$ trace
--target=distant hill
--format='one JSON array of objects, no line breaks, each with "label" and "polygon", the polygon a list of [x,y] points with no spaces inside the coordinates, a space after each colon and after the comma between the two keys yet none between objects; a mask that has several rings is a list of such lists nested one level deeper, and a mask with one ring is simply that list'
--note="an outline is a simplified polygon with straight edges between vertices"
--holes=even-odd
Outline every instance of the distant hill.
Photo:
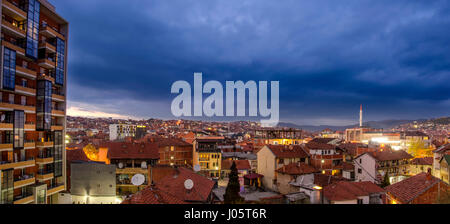
[{"label": "distant hill", "polygon": [[[299,125],[291,123],[280,122],[278,125],[280,127],[284,127],[295,128],[313,132],[320,131],[321,131],[328,128],[335,131],[340,130],[342,131],[348,128],[352,128],[360,125],[358,124],[343,126],[319,125],[320,126],[306,125]],[[364,122],[363,124],[364,126],[368,126],[374,128],[378,128],[389,129],[398,126],[398,125],[410,123],[414,121],[425,121],[425,119],[420,119],[418,120],[390,120],[376,121],[372,121]]]}]

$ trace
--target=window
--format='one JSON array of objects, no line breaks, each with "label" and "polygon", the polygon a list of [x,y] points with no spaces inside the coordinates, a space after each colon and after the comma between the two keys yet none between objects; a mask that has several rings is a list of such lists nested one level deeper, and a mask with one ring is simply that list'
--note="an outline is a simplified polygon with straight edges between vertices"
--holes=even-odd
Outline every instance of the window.
[{"label": "window", "polygon": [[39,28],[40,6],[40,2],[36,0],[29,0],[28,5],[28,17],[27,26],[26,47],[26,54],[27,56],[32,58],[37,59],[38,55],[38,40]]},{"label": "window", "polygon": [[362,169],[358,168],[358,173],[361,174],[362,173]]},{"label": "window", "polygon": [[19,149],[24,147],[24,128],[25,118],[24,111],[14,111],[14,131],[13,129],[14,135],[14,147],[15,149],[19,148]]},{"label": "window", "polygon": [[56,60],[55,79],[55,83],[59,85],[64,85],[64,69],[65,49],[65,42],[59,38],[57,38],[56,55],[57,53]]},{"label": "window", "polygon": [[4,49],[3,66],[3,88],[6,89],[11,90],[15,90],[15,86],[16,62],[16,53],[15,51],[5,47]]},{"label": "window", "polygon": [[363,204],[363,199],[357,199],[357,204]]},{"label": "window", "polygon": [[14,94],[9,94],[9,102],[10,104],[14,104],[15,103],[14,100]]},{"label": "window", "polygon": [[21,96],[21,105],[26,106],[26,96]]}]

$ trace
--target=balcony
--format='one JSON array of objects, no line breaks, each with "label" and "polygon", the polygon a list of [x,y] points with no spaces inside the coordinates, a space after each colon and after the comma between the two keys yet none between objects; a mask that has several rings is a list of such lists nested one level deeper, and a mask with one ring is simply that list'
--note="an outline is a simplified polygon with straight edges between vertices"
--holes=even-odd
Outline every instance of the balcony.
[{"label": "balcony", "polygon": [[22,169],[30,167],[34,167],[35,165],[36,164],[34,159],[31,159],[27,161],[11,162],[0,162],[0,170],[11,169]]},{"label": "balcony", "polygon": [[0,130],[4,131],[13,130],[13,125],[14,127],[13,123],[2,123],[4,122],[0,123]]},{"label": "balcony", "polygon": [[36,147],[44,148],[45,147],[52,147],[54,146],[54,142],[52,141],[48,141],[46,142],[36,142]]},{"label": "balcony", "polygon": [[17,93],[29,96],[36,96],[36,89],[31,88],[27,87],[26,87],[19,85],[16,84],[15,88],[15,92],[17,92]]},{"label": "balcony", "polygon": [[52,76],[42,73],[41,72],[38,76],[38,80],[47,80],[53,83],[55,82],[55,80]]},{"label": "balcony", "polygon": [[13,143],[9,143],[4,142],[0,143],[0,152],[5,151],[12,151],[13,149]]},{"label": "balcony", "polygon": [[32,176],[24,176],[19,178],[15,180],[14,181],[14,189],[16,189],[27,186],[32,185],[35,183],[36,179],[35,177],[31,175]]},{"label": "balcony", "polygon": [[35,113],[35,106],[33,105],[25,105],[17,104],[9,102],[1,102],[0,100],[0,110],[4,110],[8,111],[15,110],[22,110],[26,112],[27,113]]},{"label": "balcony", "polygon": [[52,116],[60,117],[64,117],[65,116],[65,112],[62,110],[53,109],[52,112]]},{"label": "balcony", "polygon": [[40,165],[44,165],[49,164],[54,162],[54,158],[50,156],[46,157],[48,156],[44,156],[36,158],[36,164]]},{"label": "balcony", "polygon": [[16,51],[16,54],[24,57],[25,55],[25,49],[22,47],[16,44],[14,44],[5,40],[2,40],[2,46],[9,48]]},{"label": "balcony", "polygon": [[27,68],[17,65],[16,68],[16,75],[18,75],[22,76],[26,78],[29,78],[33,80],[37,78],[37,72]]},{"label": "balcony", "polygon": [[52,125],[51,128],[52,131],[60,131],[64,130],[64,127],[61,125]]},{"label": "balcony", "polygon": [[[33,123],[26,123],[24,126],[25,131],[35,131],[36,129],[36,125]],[[31,143],[34,145],[34,142]]]},{"label": "balcony", "polygon": [[7,15],[13,18],[18,21],[22,21],[27,19],[27,13],[16,5],[7,0],[3,0],[2,3],[3,8],[2,9],[2,13]]},{"label": "balcony", "polygon": [[47,172],[43,171],[45,172],[38,172],[37,176],[36,174],[36,178],[39,182],[43,182],[54,178],[54,173],[52,172]]},{"label": "balcony", "polygon": [[63,40],[65,40],[65,37],[53,28],[48,25],[44,24],[43,23],[40,27],[39,31],[41,35],[45,36],[49,38],[55,38],[57,37]]},{"label": "balcony", "polygon": [[65,188],[64,184],[57,184],[59,185],[52,186],[48,189],[47,190],[47,196],[49,196],[60,192],[65,190]]},{"label": "balcony", "polygon": [[18,26],[14,25],[8,21],[2,19],[2,32],[6,33],[15,38],[25,38],[26,36],[26,31],[24,30],[19,28]]},{"label": "balcony", "polygon": [[39,45],[39,49],[45,49],[48,51],[46,52],[55,53],[56,51],[56,47],[53,45],[47,42],[40,42]]},{"label": "balcony", "polygon": [[55,64],[54,60],[50,58],[45,58],[47,59],[39,59],[38,62],[39,66],[43,67],[47,69],[53,69],[55,68]]},{"label": "balcony", "polygon": [[25,142],[24,145],[24,149],[32,149],[36,148],[36,146],[35,142],[29,141],[31,142]]},{"label": "balcony", "polygon": [[63,95],[53,94],[52,93],[52,98],[54,101],[63,102],[65,101],[65,97]]},{"label": "balcony", "polygon": [[15,198],[14,199],[14,204],[28,204],[33,202],[34,200],[34,195],[30,194],[25,195],[27,196],[22,196]]}]

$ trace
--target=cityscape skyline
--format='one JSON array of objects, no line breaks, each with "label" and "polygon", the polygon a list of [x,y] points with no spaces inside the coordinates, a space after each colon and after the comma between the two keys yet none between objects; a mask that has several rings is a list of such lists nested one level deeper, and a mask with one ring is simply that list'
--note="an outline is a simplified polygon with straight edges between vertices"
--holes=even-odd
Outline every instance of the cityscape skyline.
[{"label": "cityscape skyline", "polygon": [[[129,117],[174,119],[170,114],[170,103],[174,96],[170,94],[170,85],[175,81],[189,79],[194,72],[203,72],[206,79],[223,81],[228,80],[280,80],[280,121],[301,124],[318,124],[343,125],[355,123],[354,113],[362,102],[366,108],[366,120],[407,119],[418,119],[447,116],[450,109],[449,88],[445,85],[449,80],[448,70],[450,54],[441,47],[449,44],[448,20],[449,3],[440,1],[424,4],[405,1],[391,2],[385,1],[367,4],[349,1],[346,7],[340,7],[337,3],[324,1],[328,7],[321,7],[315,4],[292,2],[276,3],[267,1],[255,3],[250,1],[245,4],[212,2],[206,5],[198,2],[183,2],[167,3],[156,1],[116,1],[112,3],[83,1],[79,2],[59,1],[55,3],[72,22],[73,28],[69,68],[71,85],[68,90],[68,114],[107,114]],[[98,15],[116,15],[105,20],[98,20]],[[89,34],[93,27],[98,31],[96,35]],[[117,32],[119,26],[122,32]]]}]

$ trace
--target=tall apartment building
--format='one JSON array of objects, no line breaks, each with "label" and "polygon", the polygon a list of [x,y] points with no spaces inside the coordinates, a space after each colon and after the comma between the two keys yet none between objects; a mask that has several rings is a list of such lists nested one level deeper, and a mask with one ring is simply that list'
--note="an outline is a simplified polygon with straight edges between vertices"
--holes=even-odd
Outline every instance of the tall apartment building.
[{"label": "tall apartment building", "polygon": [[66,105],[68,22],[56,13],[54,6],[45,0],[2,0],[0,10],[2,17],[1,25],[0,113],[0,204],[35,204],[58,203],[58,193],[66,189],[65,182],[65,141]]},{"label": "tall apartment building", "polygon": [[133,137],[133,139],[136,135],[136,131],[137,127],[136,125],[128,124],[112,124],[109,126],[109,130],[110,140],[113,141],[118,140],[122,140],[128,137]]}]

